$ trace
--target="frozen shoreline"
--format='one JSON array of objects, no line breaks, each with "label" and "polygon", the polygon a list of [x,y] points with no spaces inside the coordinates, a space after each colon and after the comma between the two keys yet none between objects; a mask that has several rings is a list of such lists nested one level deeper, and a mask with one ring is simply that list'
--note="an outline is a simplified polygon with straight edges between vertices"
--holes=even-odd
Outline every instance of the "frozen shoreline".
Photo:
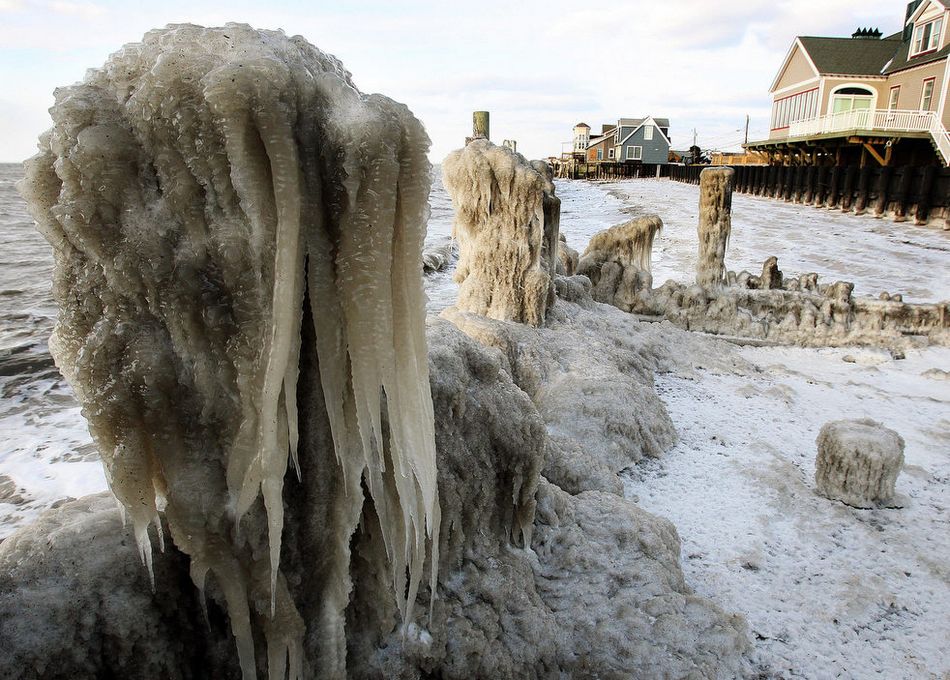
[{"label": "frozen shoreline", "polygon": [[[628,472],[625,492],[643,508],[673,520],[682,541],[682,564],[687,581],[701,595],[746,615],[756,644],[753,660],[772,677],[793,678],[843,677],[942,678],[950,671],[950,661],[944,653],[950,607],[950,482],[950,385],[929,369],[950,367],[950,348],[934,348],[909,352],[906,360],[896,361],[885,351],[865,349],[744,348],[738,349],[734,369],[693,356],[697,368],[690,373],[657,375],[656,387],[678,429],[679,442],[660,459]],[[907,442],[905,467],[897,483],[897,508],[859,511],[814,493],[815,439],[822,424],[832,419],[870,417],[898,430]]]},{"label": "frozen shoreline", "polygon": [[[906,302],[932,302],[950,299],[950,231],[841,212],[747,195],[733,194],[732,234],[726,254],[726,268],[738,272],[744,269],[758,275],[767,256],[777,255],[779,266],[789,276],[816,271],[824,282],[853,281],[856,295],[877,297],[880,292],[903,293]],[[698,210],[698,186],[661,179],[639,179],[613,182],[559,181],[559,196],[600,192],[602,205],[596,212],[605,215],[620,214],[621,218],[602,227],[602,221],[589,219],[572,222],[570,215],[562,217],[562,229],[571,245],[582,251],[590,237],[599,229],[642,214],[658,213],[664,223],[664,230],[656,239],[653,255],[653,276],[656,287],[668,279],[691,283],[695,271]]]}]

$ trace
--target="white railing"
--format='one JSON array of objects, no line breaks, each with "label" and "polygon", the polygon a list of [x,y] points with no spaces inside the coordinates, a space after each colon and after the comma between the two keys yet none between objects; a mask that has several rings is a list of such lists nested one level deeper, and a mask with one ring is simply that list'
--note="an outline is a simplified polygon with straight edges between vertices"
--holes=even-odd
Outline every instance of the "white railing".
[{"label": "white railing", "polygon": [[787,138],[806,137],[828,133],[852,130],[890,132],[925,132],[930,134],[945,164],[950,164],[950,136],[940,120],[933,111],[899,110],[878,110],[864,109],[836,113],[791,123],[787,131]]}]

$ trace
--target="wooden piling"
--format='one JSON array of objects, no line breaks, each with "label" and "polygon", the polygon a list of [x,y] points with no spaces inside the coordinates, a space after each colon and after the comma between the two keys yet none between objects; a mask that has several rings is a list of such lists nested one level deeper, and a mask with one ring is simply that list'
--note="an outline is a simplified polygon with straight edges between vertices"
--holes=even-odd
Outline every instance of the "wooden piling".
[{"label": "wooden piling", "polygon": [[843,186],[840,203],[841,210],[844,212],[850,212],[853,202],[854,186],[857,173],[857,167],[853,165],[849,165],[844,172]]},{"label": "wooden piling", "polygon": [[931,195],[937,168],[933,165],[924,167],[921,181],[919,185],[919,191],[915,213],[915,224],[920,225],[926,225],[929,214],[931,199]]},{"label": "wooden piling", "polygon": [[805,190],[803,198],[803,203],[810,205],[812,204],[815,196],[816,185],[817,169],[814,165],[809,165],[806,169],[805,186]]},{"label": "wooden piling", "polygon": [[831,209],[836,208],[840,199],[840,193],[842,169],[840,165],[835,165],[831,170],[831,175],[828,195],[825,206]]},{"label": "wooden piling", "polygon": [[873,207],[873,212],[875,216],[880,217],[885,214],[889,200],[889,191],[893,170],[892,166],[883,166],[877,183],[876,196]]},{"label": "wooden piling", "polygon": [[860,168],[858,178],[857,195],[854,208],[855,214],[861,215],[866,212],[869,196],[870,183],[872,170],[871,166],[866,165]]},{"label": "wooden piling", "polygon": [[895,222],[901,222],[906,221],[906,216],[907,200],[913,178],[916,170],[911,166],[906,166],[900,169],[901,174],[899,178],[897,191],[894,197],[895,204],[894,219]]}]

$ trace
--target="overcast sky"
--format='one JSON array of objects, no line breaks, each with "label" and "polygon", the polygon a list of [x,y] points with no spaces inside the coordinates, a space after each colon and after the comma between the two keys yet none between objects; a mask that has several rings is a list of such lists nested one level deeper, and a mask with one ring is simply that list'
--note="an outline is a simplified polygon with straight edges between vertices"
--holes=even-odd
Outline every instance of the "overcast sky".
[{"label": "overcast sky", "polygon": [[34,154],[36,136],[50,125],[48,113],[54,87],[81,80],[86,68],[100,66],[109,54],[126,42],[138,41],[147,29],[181,21],[216,26],[232,20],[300,35],[343,60],[362,92],[380,92],[407,104],[425,124],[433,141],[431,159],[438,162],[470,132],[472,110],[490,110],[492,140],[517,139],[520,151],[531,158],[559,154],[574,124],[582,120],[596,128],[619,117],[669,117],[674,148],[689,147],[694,127],[703,148],[735,148],[741,143],[746,113],[751,115],[750,139],[767,136],[770,84],[795,35],[849,35],[858,26],[877,26],[886,34],[899,30],[906,3],[892,0],[668,0],[661,2],[532,2],[485,0],[474,2],[371,2],[270,0],[216,2],[171,0],[148,2],[96,0],[0,0],[0,161],[18,161]]}]

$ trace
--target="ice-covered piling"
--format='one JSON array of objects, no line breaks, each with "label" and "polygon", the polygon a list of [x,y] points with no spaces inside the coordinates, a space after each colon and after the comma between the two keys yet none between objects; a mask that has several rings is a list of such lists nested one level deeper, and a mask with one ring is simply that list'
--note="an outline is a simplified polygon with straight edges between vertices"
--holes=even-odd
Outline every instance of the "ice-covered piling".
[{"label": "ice-covered piling", "polygon": [[[443,162],[444,185],[451,197],[455,211],[454,232],[460,251],[455,280],[459,283],[458,308],[500,320],[515,321],[537,326],[543,322],[546,309],[550,301],[551,275],[555,263],[544,261],[545,223],[544,199],[547,180],[521,155],[482,139],[476,139],[464,147],[449,154]],[[557,240],[557,230],[552,223],[551,230]]]},{"label": "ice-covered piling", "polygon": [[731,212],[734,172],[733,168],[723,167],[721,168],[706,168],[700,174],[700,194],[698,231],[699,243],[699,255],[696,280],[698,285],[709,288],[721,286],[725,278],[725,254],[731,231]]},{"label": "ice-covered piling", "polygon": [[[175,545],[190,557],[194,583],[226,605],[245,679],[256,677],[255,643],[265,642],[270,678],[303,675],[304,624],[291,592],[301,581],[285,578],[282,554],[313,555],[322,570],[310,579],[328,583],[309,618],[320,621],[320,673],[345,675],[344,612],[349,596],[350,539],[358,529],[366,494],[374,507],[377,573],[389,575],[389,596],[407,620],[422,577],[427,540],[439,534],[433,415],[427,369],[421,260],[429,188],[426,133],[403,104],[357,91],[342,63],[299,38],[232,23],[219,29],[180,24],[149,32],[140,43],[127,45],[77,85],[56,90],[52,129],[41,137],[39,154],[28,162],[21,190],[55,254],[54,293],[61,310],[49,348],[75,391],[101,454],[111,488],[125,509],[147,563],[151,557],[149,526],[158,531],[163,512]],[[310,540],[285,531],[284,475],[301,461],[297,474],[324,489],[309,514],[328,521]],[[309,372],[297,390],[301,356],[309,357]],[[298,410],[298,394],[316,405]]]}]

